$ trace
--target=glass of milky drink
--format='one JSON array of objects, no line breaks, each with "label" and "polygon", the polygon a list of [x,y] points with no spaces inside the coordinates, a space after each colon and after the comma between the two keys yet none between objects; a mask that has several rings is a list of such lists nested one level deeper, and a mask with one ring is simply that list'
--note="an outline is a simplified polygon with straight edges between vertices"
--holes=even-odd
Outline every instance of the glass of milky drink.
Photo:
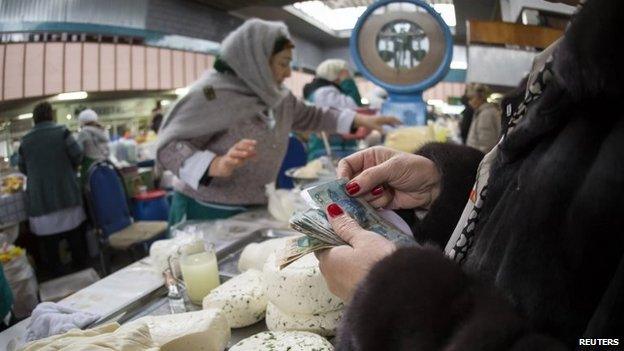
[{"label": "glass of milky drink", "polygon": [[183,279],[185,283],[188,296],[192,303],[201,305],[203,299],[209,292],[220,284],[218,270],[217,262],[214,244],[199,240],[180,247],[180,267]]}]

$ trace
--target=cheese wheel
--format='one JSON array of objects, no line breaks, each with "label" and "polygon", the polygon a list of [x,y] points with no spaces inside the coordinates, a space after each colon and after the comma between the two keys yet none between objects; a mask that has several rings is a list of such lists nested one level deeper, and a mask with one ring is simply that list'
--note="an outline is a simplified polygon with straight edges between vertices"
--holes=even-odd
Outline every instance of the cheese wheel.
[{"label": "cheese wheel", "polygon": [[295,351],[308,351],[312,350],[321,351],[333,351],[334,349],[331,343],[321,336],[307,332],[292,331],[290,332],[263,332],[242,340],[230,348],[229,351],[280,351],[284,350]]},{"label": "cheese wheel", "polygon": [[269,330],[274,331],[306,331],[315,333],[324,336],[331,336],[335,335],[343,313],[343,309],[326,313],[312,314],[303,314],[289,313],[282,311],[269,301],[266,312],[266,323]]},{"label": "cheese wheel", "polygon": [[213,351],[220,351],[224,350],[228,343],[231,335],[227,320],[222,311],[218,309],[209,309],[199,311],[168,315],[154,316],[147,316],[123,325],[120,329],[131,328],[136,324],[145,323],[149,328],[152,339],[158,346],[163,346],[162,350],[171,351],[196,350]]},{"label": "cheese wheel", "polygon": [[281,270],[276,267],[276,257],[273,253],[265,264],[263,271],[263,280],[268,300],[277,306],[281,310],[288,313],[313,314],[334,311],[340,309],[344,306],[343,302],[329,291],[318,266],[318,261],[313,254],[309,254],[303,257]]},{"label": "cheese wheel", "polygon": [[254,269],[250,269],[243,273],[230,279],[210,292],[203,300],[202,305],[204,309],[213,308],[220,308],[228,321],[230,328],[238,328],[247,326],[255,323],[263,319],[267,304],[267,300],[264,291],[262,283],[262,272]]},{"label": "cheese wheel", "polygon": [[262,271],[264,265],[268,257],[273,253],[282,248],[283,248],[289,237],[272,239],[259,243],[252,243],[246,246],[241,253],[238,263],[238,268],[241,273],[249,269],[256,269]]}]

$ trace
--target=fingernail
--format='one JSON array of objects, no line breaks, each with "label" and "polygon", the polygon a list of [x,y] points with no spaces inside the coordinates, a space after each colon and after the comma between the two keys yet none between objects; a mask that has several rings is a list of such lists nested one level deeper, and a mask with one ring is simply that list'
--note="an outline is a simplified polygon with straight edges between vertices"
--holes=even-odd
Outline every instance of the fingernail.
[{"label": "fingernail", "polygon": [[333,203],[329,205],[328,204],[327,211],[332,218],[342,215],[344,213],[340,206],[334,203]]},{"label": "fingernail", "polygon": [[353,195],[359,192],[360,191],[360,187],[358,183],[354,182],[351,182],[346,185],[346,190],[349,195]]},{"label": "fingernail", "polygon": [[377,196],[382,194],[384,190],[383,186],[380,185],[380,186],[375,187],[371,192],[372,195]]}]

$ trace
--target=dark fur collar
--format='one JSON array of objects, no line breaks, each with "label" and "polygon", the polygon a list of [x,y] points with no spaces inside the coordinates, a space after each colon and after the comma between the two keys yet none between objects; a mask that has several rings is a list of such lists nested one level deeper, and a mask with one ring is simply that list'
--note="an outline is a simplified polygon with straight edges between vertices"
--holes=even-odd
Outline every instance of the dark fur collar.
[{"label": "dark fur collar", "polygon": [[589,0],[574,18],[561,43],[554,54],[555,61],[554,66],[555,75],[562,85],[574,99],[615,98],[622,98],[624,91],[624,69],[620,52],[623,41],[621,35],[621,26],[624,21],[624,0]]}]

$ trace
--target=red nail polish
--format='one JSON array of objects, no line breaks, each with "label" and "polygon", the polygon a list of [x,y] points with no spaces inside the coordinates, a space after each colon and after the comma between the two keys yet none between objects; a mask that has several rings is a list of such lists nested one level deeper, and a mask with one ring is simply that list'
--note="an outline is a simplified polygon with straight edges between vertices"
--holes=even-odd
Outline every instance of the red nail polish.
[{"label": "red nail polish", "polygon": [[340,206],[334,203],[333,203],[329,205],[328,204],[327,210],[328,214],[333,218],[341,215],[344,213]]},{"label": "red nail polish", "polygon": [[375,187],[371,192],[372,195],[377,196],[381,195],[382,194],[384,190],[383,186],[380,185],[380,186]]},{"label": "red nail polish", "polygon": [[360,191],[360,187],[358,183],[354,182],[351,182],[346,185],[346,190],[349,195],[354,195]]}]

